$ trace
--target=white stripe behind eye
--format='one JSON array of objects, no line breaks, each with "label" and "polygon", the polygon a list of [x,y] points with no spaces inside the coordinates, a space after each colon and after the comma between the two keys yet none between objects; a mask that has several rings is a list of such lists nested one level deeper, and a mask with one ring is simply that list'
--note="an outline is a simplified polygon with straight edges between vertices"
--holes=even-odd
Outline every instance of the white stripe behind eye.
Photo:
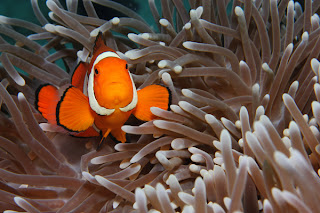
[{"label": "white stripe behind eye", "polygon": [[105,58],[112,57],[120,58],[117,54],[111,51],[107,51],[100,54],[95,60],[92,66],[91,71],[89,76],[88,85],[88,92],[89,102],[91,109],[95,111],[97,114],[102,115],[110,115],[116,110],[114,109],[108,109],[104,107],[101,107],[96,99],[94,92],[94,71],[95,65]]}]

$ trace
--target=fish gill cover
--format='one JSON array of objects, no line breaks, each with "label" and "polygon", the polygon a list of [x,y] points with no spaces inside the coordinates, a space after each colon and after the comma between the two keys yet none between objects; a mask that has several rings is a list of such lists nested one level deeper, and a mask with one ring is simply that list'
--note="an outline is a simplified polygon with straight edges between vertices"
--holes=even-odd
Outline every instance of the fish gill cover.
[{"label": "fish gill cover", "polygon": [[[320,66],[318,59],[320,50],[319,1],[304,0],[303,8],[299,3],[287,0],[275,1],[252,0],[216,1],[148,0],[150,11],[157,25],[153,27],[134,11],[114,1],[103,0],[67,1],[62,4],[56,0],[49,0],[45,3],[50,11],[47,17],[39,8],[37,0],[30,0],[38,25],[24,20],[0,16],[1,81],[0,86],[0,211],[37,212],[278,212],[320,212],[320,182],[319,177],[320,155],[320,86],[318,82]],[[152,112],[158,119],[143,123],[132,117],[122,129],[131,136],[131,143],[116,144],[109,138],[99,152],[94,149],[100,138],[78,138],[57,132],[34,108],[35,90],[40,84],[49,83],[59,87],[68,86],[73,70],[79,61],[88,61],[95,39],[100,31],[104,34],[107,45],[117,51],[121,57],[127,61],[137,89],[161,83],[167,86],[172,92],[171,112],[151,107]],[[123,16],[105,20],[97,10],[98,6],[122,12]],[[19,33],[21,28],[30,32],[27,36]],[[80,13],[77,6],[82,4],[85,11]],[[232,8],[229,14],[226,8]]]}]

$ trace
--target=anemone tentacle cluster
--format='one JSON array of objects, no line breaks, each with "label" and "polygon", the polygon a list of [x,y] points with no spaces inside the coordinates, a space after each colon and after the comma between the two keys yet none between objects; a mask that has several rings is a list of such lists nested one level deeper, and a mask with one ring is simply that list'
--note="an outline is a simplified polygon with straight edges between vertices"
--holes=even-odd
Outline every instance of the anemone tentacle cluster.
[{"label": "anemone tentacle cluster", "polygon": [[[31,0],[32,7],[40,25],[0,15],[0,77],[0,211],[35,212],[251,212],[320,212],[320,169],[320,87],[319,83],[320,23],[319,15],[320,1],[305,0],[303,5],[290,0],[228,0],[224,1],[206,0],[174,0],[148,1],[156,26],[151,26],[136,12],[112,0],[67,0],[65,8],[58,0],[47,0],[50,21],[43,15],[36,0]],[[152,84],[165,84],[172,92],[171,112],[152,107],[151,111],[158,119],[143,123],[132,118],[121,128],[131,136],[131,143],[117,144],[109,138],[101,150],[94,150],[100,138],[76,138],[59,132],[42,117],[34,107],[35,91],[40,84],[49,83],[59,87],[70,85],[70,76],[79,61],[89,62],[95,38],[100,31],[104,34],[107,45],[116,50],[119,55],[128,62],[137,90]],[[96,6],[120,11],[124,16],[105,20],[98,17]],[[87,15],[78,14],[78,4],[83,4]],[[31,32],[27,37],[18,32],[21,27]]]}]

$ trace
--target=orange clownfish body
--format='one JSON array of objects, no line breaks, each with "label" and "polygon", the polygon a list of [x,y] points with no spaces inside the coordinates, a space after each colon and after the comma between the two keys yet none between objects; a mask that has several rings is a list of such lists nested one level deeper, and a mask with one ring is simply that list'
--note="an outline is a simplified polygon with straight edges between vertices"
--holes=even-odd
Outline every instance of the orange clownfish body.
[{"label": "orange clownfish body", "polygon": [[171,101],[170,91],[165,87],[158,85],[151,85],[137,91],[125,60],[121,59],[115,51],[105,45],[100,33],[96,40],[90,64],[80,62],[73,74],[71,81],[71,85],[60,94],[60,90],[54,86],[49,84],[40,86],[36,93],[36,108],[50,124],[59,126],[66,130],[72,135],[82,137],[88,137],[99,136],[101,132],[104,140],[110,133],[117,141],[126,142],[126,134],[120,129],[128,119],[131,114],[143,121],[148,121],[157,118],[150,112],[150,107],[154,106],[167,110]]}]

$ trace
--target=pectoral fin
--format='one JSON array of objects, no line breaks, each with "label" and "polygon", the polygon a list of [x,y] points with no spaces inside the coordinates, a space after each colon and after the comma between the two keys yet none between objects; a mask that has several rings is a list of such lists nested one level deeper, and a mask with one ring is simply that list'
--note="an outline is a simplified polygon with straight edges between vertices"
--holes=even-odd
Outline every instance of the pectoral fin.
[{"label": "pectoral fin", "polygon": [[139,119],[145,121],[149,121],[156,118],[156,116],[151,113],[150,108],[153,107],[157,107],[166,110],[168,110],[171,103],[171,94],[169,89],[163,86],[159,85],[151,85],[137,91],[138,97],[138,102],[136,107],[133,112],[134,116]]},{"label": "pectoral fin", "polygon": [[79,132],[84,131],[91,127],[94,121],[93,113],[91,109],[89,104],[88,97],[83,94],[79,89],[73,86],[71,86],[66,89],[57,106],[57,124],[72,132]]}]

